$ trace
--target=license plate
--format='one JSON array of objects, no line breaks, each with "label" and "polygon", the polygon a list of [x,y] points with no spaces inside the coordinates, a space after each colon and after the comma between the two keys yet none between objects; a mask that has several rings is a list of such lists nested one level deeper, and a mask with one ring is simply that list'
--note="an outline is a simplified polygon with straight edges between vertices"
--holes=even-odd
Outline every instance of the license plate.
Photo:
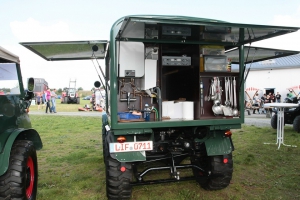
[{"label": "license plate", "polygon": [[115,143],[110,143],[110,152],[113,153],[124,152],[141,151],[146,151],[153,150],[153,142],[151,141],[141,141],[137,142],[133,142]]}]

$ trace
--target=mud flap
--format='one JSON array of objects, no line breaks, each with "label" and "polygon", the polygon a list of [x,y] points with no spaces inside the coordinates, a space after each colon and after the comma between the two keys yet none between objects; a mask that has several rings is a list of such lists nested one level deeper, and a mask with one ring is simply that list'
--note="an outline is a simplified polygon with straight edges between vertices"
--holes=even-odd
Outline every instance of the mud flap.
[{"label": "mud flap", "polygon": [[215,133],[205,141],[205,144],[208,157],[209,156],[222,155],[229,154],[233,151],[233,147],[229,137],[225,137],[219,132],[220,133]]}]

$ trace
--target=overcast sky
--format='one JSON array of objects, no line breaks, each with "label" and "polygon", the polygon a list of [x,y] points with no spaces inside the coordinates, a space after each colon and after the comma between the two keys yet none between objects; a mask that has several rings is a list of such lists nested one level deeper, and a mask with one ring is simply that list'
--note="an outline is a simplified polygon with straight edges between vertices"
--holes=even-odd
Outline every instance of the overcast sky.
[{"label": "overcast sky", "polygon": [[[77,82],[76,87],[81,87],[86,90],[90,90],[93,86],[94,81],[99,79],[97,73],[92,62],[73,61],[53,62],[46,61],[19,44],[21,42],[58,41],[91,40],[109,40],[110,29],[113,23],[118,19],[127,15],[145,14],[164,15],[177,15],[216,19],[236,23],[289,26],[300,27],[300,0],[231,0],[215,0],[211,1],[197,0],[104,0],[11,0],[0,0],[1,11],[0,16],[0,46],[19,56],[20,57],[23,76],[23,80],[27,80],[28,77],[45,78],[51,88],[63,88],[68,86],[70,79],[76,79]],[[300,30],[296,33],[290,34],[255,45],[290,50],[300,50]]]}]

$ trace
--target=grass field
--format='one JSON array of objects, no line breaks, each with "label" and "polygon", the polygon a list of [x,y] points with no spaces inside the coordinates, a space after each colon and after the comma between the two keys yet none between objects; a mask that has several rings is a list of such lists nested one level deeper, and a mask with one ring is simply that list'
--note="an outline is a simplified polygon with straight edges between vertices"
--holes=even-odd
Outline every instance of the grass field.
[{"label": "grass field", "polygon": [[[207,199],[222,200],[259,199],[263,200],[284,199],[300,199],[300,134],[293,131],[290,126],[285,127],[285,143],[299,146],[295,148],[282,146],[278,151],[276,145],[264,145],[263,142],[275,142],[276,134],[276,130],[266,127],[243,126],[241,130],[234,130],[233,136],[233,140],[235,147],[233,154],[234,166],[234,171],[231,183],[228,188],[218,191],[207,191],[198,186],[195,181],[161,184],[155,185],[139,186],[133,187],[132,200],[190,200]],[[105,174],[105,168],[102,155],[101,124],[101,117],[81,117],[50,115],[31,115],[33,127],[40,133],[44,146],[42,150],[38,151],[39,172],[38,195],[38,200],[86,200],[101,200],[106,199]]]},{"label": "grass field", "polygon": [[[92,105],[90,104],[90,100],[83,100],[81,97],[80,99],[80,104],[62,104],[60,99],[56,99],[56,111],[59,112],[76,112],[78,111],[78,107],[84,107],[85,103],[86,104]],[[38,105],[31,105],[30,107],[30,111],[38,111]],[[44,105],[40,105],[40,111],[45,111],[46,106]],[[51,103],[50,104],[51,106]]]}]

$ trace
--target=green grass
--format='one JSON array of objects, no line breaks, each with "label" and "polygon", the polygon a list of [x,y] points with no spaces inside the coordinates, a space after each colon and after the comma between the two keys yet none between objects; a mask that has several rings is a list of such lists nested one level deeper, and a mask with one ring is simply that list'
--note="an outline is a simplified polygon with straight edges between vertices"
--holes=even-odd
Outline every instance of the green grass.
[{"label": "green grass", "polygon": [[[244,126],[239,130],[234,130],[233,136],[233,140],[235,147],[233,154],[234,164],[234,171],[231,183],[228,188],[218,191],[207,191],[198,186],[195,181],[161,184],[155,185],[137,186],[133,188],[132,197],[133,200],[190,200],[207,199],[222,200],[259,199],[263,200],[284,199],[300,199],[300,134],[294,132],[290,126],[285,126],[285,143],[297,145],[297,148],[282,146],[278,151],[276,145],[264,145],[263,142],[275,142],[276,134],[276,130],[268,127],[263,128],[251,126]],[[106,199],[105,176],[105,168],[102,156],[101,123],[101,117],[95,117],[52,116],[33,115],[31,117],[33,126],[40,134],[44,145],[43,149],[38,152],[39,172],[38,195],[39,200],[53,199],[58,200],[80,200],[84,199],[91,200],[101,200]]]},{"label": "green grass", "polygon": [[[87,104],[91,106],[90,101],[91,100],[83,100],[81,97],[80,100],[80,104],[62,104],[60,99],[56,99],[56,111],[59,112],[77,112],[79,107],[84,107],[85,104]],[[45,111],[46,106],[44,105],[40,105],[40,110],[38,110],[38,105],[31,105],[30,107],[30,111],[41,111],[39,112]],[[51,107],[51,102],[50,105]]]}]

